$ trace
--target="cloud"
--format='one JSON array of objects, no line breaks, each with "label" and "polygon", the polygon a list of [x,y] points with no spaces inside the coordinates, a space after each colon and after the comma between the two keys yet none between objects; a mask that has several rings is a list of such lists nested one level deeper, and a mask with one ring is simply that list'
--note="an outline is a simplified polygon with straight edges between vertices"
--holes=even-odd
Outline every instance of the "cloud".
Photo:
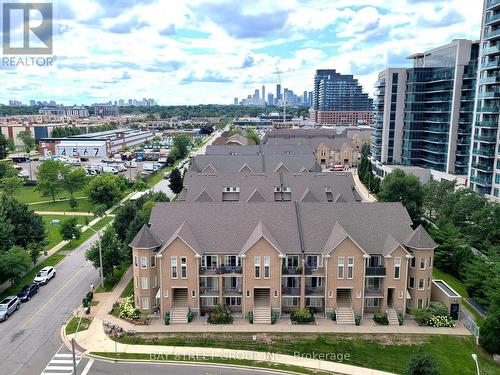
[{"label": "cloud", "polygon": [[244,68],[249,68],[253,66],[255,61],[253,57],[251,56],[246,56],[241,66],[241,68],[246,69]]},{"label": "cloud", "polygon": [[175,24],[171,23],[165,28],[160,30],[159,33],[160,35],[165,36],[171,36],[176,34],[176,29]]},{"label": "cloud", "polygon": [[139,30],[149,25],[146,22],[139,20],[138,16],[134,16],[129,19],[125,21],[115,23],[107,29],[111,32],[119,34],[126,34],[131,32],[134,30]]},{"label": "cloud", "polygon": [[220,73],[211,71],[210,70],[205,72],[201,77],[192,72],[188,76],[184,78],[179,82],[182,84],[189,84],[197,82],[212,83],[229,83],[234,81],[227,77],[222,76]]},{"label": "cloud", "polygon": [[126,71],[124,71],[120,79],[123,80],[128,80],[132,78],[130,74]]},{"label": "cloud", "polygon": [[455,9],[444,10],[446,11],[436,12],[428,15],[419,17],[417,24],[422,27],[443,27],[452,25],[460,23],[464,21],[464,16]]}]

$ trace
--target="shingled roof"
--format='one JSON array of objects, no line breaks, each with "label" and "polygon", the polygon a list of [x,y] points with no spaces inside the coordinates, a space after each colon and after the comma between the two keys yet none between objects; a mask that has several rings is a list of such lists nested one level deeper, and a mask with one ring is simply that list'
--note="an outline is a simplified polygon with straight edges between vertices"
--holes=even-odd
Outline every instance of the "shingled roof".
[{"label": "shingled roof", "polygon": [[404,243],[407,246],[414,249],[436,249],[437,245],[427,232],[420,224],[407,239]]},{"label": "shingled roof", "polygon": [[136,235],[130,244],[130,246],[136,248],[151,249],[159,247],[162,243],[161,239],[157,237],[149,227],[148,225],[143,225],[143,226]]}]

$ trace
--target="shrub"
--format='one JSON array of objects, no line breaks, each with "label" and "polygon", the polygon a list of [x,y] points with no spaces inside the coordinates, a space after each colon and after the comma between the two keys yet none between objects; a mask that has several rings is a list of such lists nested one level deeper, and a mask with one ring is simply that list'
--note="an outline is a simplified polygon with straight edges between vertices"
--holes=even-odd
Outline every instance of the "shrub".
[{"label": "shrub", "polygon": [[277,322],[278,318],[278,313],[274,311],[272,311],[271,314],[271,324],[275,324]]},{"label": "shrub", "polygon": [[428,311],[425,309],[414,309],[413,311],[413,315],[414,315],[416,320],[419,325],[427,325],[428,320],[431,318],[432,314]]},{"label": "shrub", "polygon": [[448,310],[445,304],[441,302],[432,302],[427,309],[432,315],[437,316],[448,316]]},{"label": "shrub", "polygon": [[210,312],[207,321],[210,324],[230,324],[233,322],[233,318],[230,312],[226,312],[224,308],[220,305],[217,305],[214,311]]},{"label": "shrub", "polygon": [[169,325],[170,321],[170,314],[168,311],[166,314],[165,312],[164,319],[165,325]]},{"label": "shrub", "polygon": [[479,341],[482,347],[487,351],[492,354],[496,353],[500,353],[500,314],[492,308],[490,312],[489,310],[487,318],[484,323],[480,329]]},{"label": "shrub", "polygon": [[454,322],[452,318],[448,316],[438,316],[432,315],[428,321],[427,320],[427,325],[434,327],[454,327]]},{"label": "shrub", "polygon": [[417,354],[411,357],[408,362],[407,367],[405,371],[405,375],[440,375],[439,367],[435,360],[429,355],[425,353],[420,349]]},{"label": "shrub", "polygon": [[119,318],[130,320],[138,319],[141,317],[141,313],[139,309],[135,307],[133,296],[129,296],[124,299],[119,305]]},{"label": "shrub", "polygon": [[387,313],[383,312],[378,312],[374,314],[374,318],[373,318],[376,323],[380,325],[388,325],[389,323],[387,315]]},{"label": "shrub", "polygon": [[313,315],[309,309],[305,308],[301,308],[292,312],[291,317],[292,322],[298,323],[299,324],[310,323],[315,321],[315,319]]},{"label": "shrub", "polygon": [[355,318],[355,325],[358,326],[360,325],[361,321],[361,317],[358,315],[356,315]]},{"label": "shrub", "polygon": [[250,324],[253,324],[253,312],[248,312],[247,317],[249,321]]}]

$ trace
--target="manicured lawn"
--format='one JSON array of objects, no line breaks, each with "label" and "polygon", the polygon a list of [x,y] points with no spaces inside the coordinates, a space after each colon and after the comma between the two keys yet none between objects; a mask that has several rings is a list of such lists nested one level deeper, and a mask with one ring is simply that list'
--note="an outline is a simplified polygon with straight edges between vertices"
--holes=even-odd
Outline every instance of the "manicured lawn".
[{"label": "manicured lawn", "polygon": [[[303,367],[280,364],[247,360],[243,359],[211,358],[197,358],[194,356],[164,355],[158,355],[152,359],[151,354],[141,353],[125,353],[121,352],[117,353],[107,352],[91,352],[90,354],[107,358],[127,360],[154,361],[169,361],[192,362],[229,365],[234,366],[255,367],[269,369],[276,371],[286,371],[305,374],[324,375],[330,374],[322,371],[312,370]],[[204,374],[210,374],[210,372],[205,371]]]},{"label": "manicured lawn", "polygon": [[113,274],[110,276],[104,279],[104,289],[100,286],[96,288],[96,293],[103,292],[108,292],[112,291],[117,284],[118,284],[124,274],[130,266],[130,261],[128,258],[127,260],[123,262],[117,267],[113,270]]},{"label": "manicured lawn", "polygon": [[[475,364],[471,357],[471,353],[477,353],[484,372],[488,367],[498,374],[498,368],[491,359],[477,348],[472,336],[433,335],[369,334],[343,334],[261,333],[241,333],[237,334],[229,333],[196,333],[162,334],[155,333],[148,336],[123,337],[117,341],[129,344],[208,347],[232,349],[251,350],[293,355],[297,352],[302,355],[318,353],[329,354],[331,359],[331,353],[349,355],[350,360],[343,363],[397,373],[404,373],[408,359],[417,352],[419,347],[434,357],[439,364],[441,374],[475,374]],[[257,335],[257,341],[253,341],[252,335]]]},{"label": "manicured lawn", "polygon": [[[15,196],[18,201],[25,203],[31,203],[36,202],[49,201],[53,199],[50,197],[45,197],[41,196],[39,192],[35,188],[34,186],[22,186],[18,191],[18,192]],[[69,193],[64,191],[57,195],[57,199],[64,198],[69,198]],[[74,194],[75,199],[76,198],[84,197],[85,195],[83,191],[79,191]]]},{"label": "manicured lawn", "polygon": [[131,279],[124,290],[123,291],[120,296],[121,298],[125,298],[133,295],[134,293],[134,286],[133,279]]},{"label": "manicured lawn", "polygon": [[[74,240],[68,243],[58,251],[69,251],[74,249],[81,245],[95,234],[94,230],[88,229],[82,233],[81,237],[77,240]],[[110,216],[106,216],[101,218],[98,222],[91,227],[96,231],[102,228],[109,223],[115,218]]]},{"label": "manicured lawn", "polygon": [[65,256],[60,254],[55,253],[47,258],[42,262],[40,263],[33,269],[27,273],[20,279],[4,291],[0,293],[0,299],[10,295],[16,295],[20,290],[24,286],[32,282],[37,272],[41,269],[46,266],[54,266],[60,262]]},{"label": "manicured lawn", "polygon": [[464,298],[468,297],[469,296],[467,291],[465,287],[462,282],[457,279],[457,278],[434,267],[433,270],[433,277],[436,279],[440,279],[444,281],[451,287],[459,294]]},{"label": "manicured lawn", "polygon": [[65,328],[66,335],[68,335],[88,329],[92,321],[92,318],[80,317],[72,317],[72,318],[67,324]]},{"label": "manicured lawn", "polygon": [[75,209],[72,209],[69,204],[69,201],[67,200],[52,202],[40,203],[30,204],[30,208],[35,211],[46,211],[69,212],[73,211],[80,212],[91,212],[95,204],[91,202],[90,199],[85,197],[86,198],[77,199],[78,205]]},{"label": "manicured lawn", "polygon": [[86,218],[90,223],[95,217],[74,216],[54,215],[41,215],[47,229],[47,237],[48,243],[45,248],[47,251],[57,244],[62,241],[59,231],[61,226],[60,224],[51,224],[51,220],[60,220],[61,222],[70,218],[74,217],[78,220],[78,224],[85,225],[86,223]]}]

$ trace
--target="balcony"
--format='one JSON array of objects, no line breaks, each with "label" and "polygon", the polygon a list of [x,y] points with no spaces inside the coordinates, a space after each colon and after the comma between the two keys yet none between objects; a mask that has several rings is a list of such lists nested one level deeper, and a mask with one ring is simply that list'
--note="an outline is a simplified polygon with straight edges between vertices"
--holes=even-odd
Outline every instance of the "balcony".
[{"label": "balcony", "polygon": [[218,274],[218,268],[216,267],[200,267],[199,270],[200,275],[214,275]]},{"label": "balcony", "polygon": [[219,269],[219,273],[222,274],[226,274],[233,273],[242,274],[242,267],[240,266],[221,266]]},{"label": "balcony", "polygon": [[300,287],[282,287],[282,295],[295,296],[300,296]]},{"label": "balcony", "polygon": [[483,177],[471,176],[470,181],[477,184],[482,186],[489,187],[492,185],[492,179],[490,178]]},{"label": "balcony", "polygon": [[482,69],[498,69],[500,66],[500,60],[494,60],[489,62],[488,62],[482,65]]},{"label": "balcony", "polygon": [[324,267],[311,267],[307,265],[305,267],[305,275],[324,275]]},{"label": "balcony", "polygon": [[384,267],[366,267],[366,270],[365,275],[368,276],[385,276],[386,274],[386,268]]},{"label": "balcony", "polygon": [[209,296],[217,296],[219,292],[219,289],[215,287],[200,287],[200,295]]},{"label": "balcony", "polygon": [[324,295],[324,287],[310,287],[306,286],[305,289],[305,295]]},{"label": "balcony", "polygon": [[500,98],[500,91],[495,91],[491,90],[493,91],[489,91],[479,92],[478,94],[478,98],[481,99],[491,99]]},{"label": "balcony", "polygon": [[497,140],[497,135],[495,134],[491,134],[489,135],[474,136],[474,140],[477,141],[485,143],[491,143],[495,144]]},{"label": "balcony", "polygon": [[492,164],[478,163],[472,163],[471,166],[473,168],[482,171],[488,172],[492,172],[494,169]]},{"label": "balcony", "polygon": [[365,297],[383,297],[384,295],[383,289],[379,288],[373,288],[365,287]]},{"label": "balcony", "polygon": [[302,275],[303,271],[303,268],[301,267],[283,267],[282,270],[282,274],[285,275]]},{"label": "balcony", "polygon": [[495,45],[488,48],[483,49],[483,55],[492,55],[500,53],[500,43],[499,45]]},{"label": "balcony", "polygon": [[500,83],[500,75],[496,76],[494,76],[484,77],[479,80],[480,84],[491,84]]},{"label": "balcony", "polygon": [[500,6],[500,0],[488,0],[487,2],[486,9],[488,10],[497,6]]},{"label": "balcony", "polygon": [[[500,106],[493,106],[489,105],[491,106],[481,106],[477,108],[477,111],[481,113],[496,113],[500,112]],[[495,126],[499,126],[497,122]]]},{"label": "balcony", "polygon": [[495,29],[497,30],[494,30],[487,32],[484,33],[484,39],[487,40],[493,39],[495,38],[499,38],[500,36],[500,29]]},{"label": "balcony", "polygon": [[478,149],[474,149],[473,151],[473,155],[480,156],[480,157],[493,158],[495,157],[495,153],[494,149],[488,150]]},{"label": "balcony", "polygon": [[226,295],[241,295],[242,293],[242,288],[240,287],[224,287],[223,290],[223,294]]},{"label": "balcony", "polygon": [[485,19],[485,23],[486,25],[490,25],[496,22],[500,21],[500,13],[496,13],[498,14],[488,14]]}]

